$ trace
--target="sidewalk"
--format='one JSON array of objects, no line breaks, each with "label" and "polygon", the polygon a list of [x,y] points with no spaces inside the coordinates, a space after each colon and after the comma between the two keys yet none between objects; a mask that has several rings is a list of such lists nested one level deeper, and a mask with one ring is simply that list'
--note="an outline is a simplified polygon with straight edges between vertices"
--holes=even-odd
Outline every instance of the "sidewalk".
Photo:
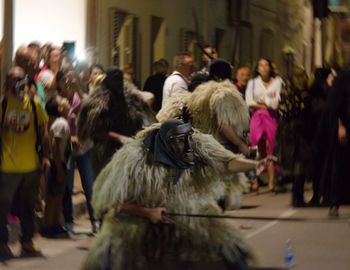
[{"label": "sidewalk", "polygon": [[87,212],[87,208],[85,195],[82,187],[81,182],[80,176],[78,171],[76,168],[75,172],[74,183],[72,200],[73,202],[73,214],[75,219],[76,219],[83,215]]}]

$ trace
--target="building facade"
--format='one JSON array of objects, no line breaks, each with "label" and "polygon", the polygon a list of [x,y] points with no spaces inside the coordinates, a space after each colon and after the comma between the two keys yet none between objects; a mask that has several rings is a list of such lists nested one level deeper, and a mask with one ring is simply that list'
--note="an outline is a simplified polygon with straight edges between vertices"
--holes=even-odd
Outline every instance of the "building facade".
[{"label": "building facade", "polygon": [[[69,20],[61,20],[62,27],[70,27],[71,23],[87,25],[83,39],[86,47],[94,47],[98,53],[98,62],[105,66],[115,64],[122,68],[127,65],[133,65],[137,78],[142,84],[151,73],[151,66],[154,61],[164,58],[168,60],[171,70],[173,56],[180,51],[190,51],[194,56],[195,64],[198,69],[202,67],[201,52],[197,44],[209,44],[217,48],[220,57],[230,61],[235,67],[244,66],[254,68],[257,60],[263,56],[275,61],[279,67],[282,74],[286,74],[286,56],[282,49],[291,47],[295,53],[295,60],[306,69],[309,74],[315,66],[320,66],[331,60],[324,61],[325,51],[328,50],[327,59],[337,57],[332,54],[336,49],[327,47],[326,41],[325,19],[317,21],[313,17],[313,4],[316,1],[308,0],[178,0],[174,1],[164,0],[80,0],[81,9],[76,7],[77,11],[86,10],[86,19],[81,22],[76,22]],[[0,55],[2,62],[2,73],[8,68],[14,48],[13,43],[13,33],[21,26],[13,25],[13,16],[16,12],[12,0],[1,0],[0,12],[4,14],[2,23],[4,30],[1,39],[2,48]],[[37,5],[41,0],[31,1],[33,9],[38,9]],[[338,5],[348,6],[350,0],[339,1]],[[66,37],[62,34],[62,39],[68,39],[72,42],[72,37]],[[58,24],[47,20],[47,24]]]}]

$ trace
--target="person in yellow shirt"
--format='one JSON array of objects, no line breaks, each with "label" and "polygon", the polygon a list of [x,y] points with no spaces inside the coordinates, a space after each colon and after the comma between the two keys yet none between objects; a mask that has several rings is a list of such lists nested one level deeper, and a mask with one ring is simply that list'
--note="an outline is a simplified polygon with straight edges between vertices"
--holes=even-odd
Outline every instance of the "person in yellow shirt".
[{"label": "person in yellow shirt", "polygon": [[[36,256],[41,255],[40,250],[34,245],[32,241],[34,230],[34,209],[36,198],[38,197],[41,169],[46,174],[50,167],[50,163],[48,157],[49,153],[47,132],[45,131],[48,117],[37,98],[32,99],[26,94],[25,89],[27,83],[25,71],[19,67],[12,67],[6,78],[4,89],[5,98],[0,105],[0,117],[1,150],[0,179],[0,258],[6,259],[13,256],[11,251],[8,246],[7,215],[11,209],[12,203],[16,205],[17,214],[21,222],[22,234],[20,241],[22,246],[21,256]],[[37,149],[37,140],[40,141],[42,149],[42,157],[40,161]]]}]

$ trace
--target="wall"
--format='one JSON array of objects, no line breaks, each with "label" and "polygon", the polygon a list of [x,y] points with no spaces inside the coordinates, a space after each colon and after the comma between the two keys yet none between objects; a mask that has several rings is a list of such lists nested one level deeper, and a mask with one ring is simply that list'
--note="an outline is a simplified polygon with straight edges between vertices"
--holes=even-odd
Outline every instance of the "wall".
[{"label": "wall", "polygon": [[0,42],[3,36],[4,20],[4,18],[3,20],[4,16],[4,0],[0,0]]},{"label": "wall", "polygon": [[273,52],[271,57],[270,55],[271,60],[275,61],[279,67],[282,74],[285,74],[286,68],[285,56],[282,50],[287,46],[291,47],[296,50],[296,63],[303,66],[309,74],[311,70],[312,47],[311,44],[313,21],[312,7],[310,1],[306,0],[263,0],[250,0],[250,14],[249,19],[253,25],[253,59],[257,60],[260,56],[260,37],[262,29],[270,29],[273,33]]},{"label": "wall", "polygon": [[116,8],[133,15],[138,18],[138,29],[139,35],[138,42],[139,52],[142,56],[135,71],[140,74],[141,73],[142,83],[150,73],[150,44],[151,15],[163,17],[164,12],[163,1],[159,0],[153,0],[143,1],[131,0],[127,1],[121,0],[100,0],[98,5],[97,36],[98,61],[106,67],[111,64],[111,47],[110,14],[109,12],[111,8]]},{"label": "wall", "polygon": [[34,40],[42,43],[51,42],[55,45],[60,46],[62,45],[63,41],[76,41],[76,53],[81,59],[85,54],[86,18],[87,11],[86,8],[87,5],[86,0],[62,0],[58,1],[54,0],[38,0],[34,1],[22,0],[14,0],[14,51],[22,44],[26,44]]},{"label": "wall", "polygon": [[257,0],[253,1],[250,1],[250,9],[249,20],[253,25],[253,47],[252,58],[254,63],[252,68],[254,68],[257,60],[261,57],[267,55],[261,55],[261,34],[263,30],[271,32],[273,36],[272,44],[273,48],[268,51],[272,51],[272,55],[267,56],[272,60],[276,62],[279,67],[282,63],[281,58],[281,52],[282,50],[280,40],[279,22],[278,15],[278,7],[276,1],[270,0],[262,1]]},{"label": "wall", "polygon": [[[151,42],[150,38],[151,24],[151,15],[164,18],[165,29],[163,54],[169,62],[171,69],[173,56],[180,50],[180,33],[181,29],[195,30],[195,22],[193,18],[193,10],[195,10],[198,20],[200,34],[204,36],[205,41],[211,43],[215,43],[215,28],[219,28],[225,30],[226,35],[225,50],[222,54],[230,60],[232,47],[231,34],[226,22],[226,0],[178,0],[174,1],[160,0],[149,0],[145,1],[133,0],[100,0],[99,4],[97,34],[97,45],[99,52],[99,62],[106,66],[111,64],[110,38],[109,13],[109,9],[113,8],[117,8],[128,13],[132,14],[138,18],[139,26],[139,49],[140,47],[138,62],[139,67],[136,67],[142,84],[151,73],[150,67],[151,60]],[[158,43],[157,47],[161,48]]]},{"label": "wall", "polygon": [[165,54],[165,41],[166,29],[166,25],[164,21],[163,21],[160,28],[154,43],[153,46],[153,51],[154,53],[152,62],[158,61],[159,59],[164,58]]},{"label": "wall", "polygon": [[312,71],[312,47],[313,25],[313,11],[311,3],[309,1],[305,1],[304,10],[304,17],[303,36],[303,40],[302,38],[303,46],[303,51],[301,52],[303,56],[302,63],[307,73],[310,75]]},{"label": "wall", "polygon": [[[192,15],[194,9],[198,19],[199,32],[204,42],[212,45],[216,45],[216,28],[224,34],[220,49],[220,56],[232,62],[232,56],[235,39],[235,27],[227,24],[227,0],[178,0],[174,1],[162,0],[149,0],[145,1],[133,0],[99,0],[99,6],[98,17],[97,46],[100,52],[99,61],[104,65],[111,65],[110,43],[109,8],[116,8],[136,16],[139,23],[138,35],[139,45],[139,52],[136,70],[141,83],[151,74],[151,43],[150,36],[152,15],[164,18],[165,31],[163,42],[164,50],[158,41],[157,46],[164,56],[169,62],[171,68],[173,56],[180,50],[180,35],[181,29],[187,29],[195,32],[195,21]],[[312,14],[309,0],[242,0],[243,5],[242,18],[252,23],[252,28],[245,40],[249,40],[251,48],[244,59],[249,59],[251,52],[252,68],[261,55],[261,36],[262,30],[273,35],[269,57],[276,62],[282,72],[285,72],[285,63],[284,54],[282,50],[284,46],[291,46],[297,50],[299,64],[306,64],[306,68],[310,70],[311,54]],[[237,52],[242,53],[238,50],[247,50],[242,43],[241,48],[237,48]],[[236,57],[237,62],[240,57]],[[239,63],[243,65],[248,63]]]},{"label": "wall", "polygon": [[222,1],[210,0],[208,3],[208,8],[206,16],[207,16],[207,42],[211,45],[216,46],[216,34],[215,32],[216,28],[223,30],[224,34],[223,36],[222,45],[218,48],[219,52],[219,57],[227,60],[231,62],[232,58],[232,54],[234,41],[234,28],[229,27],[227,19],[227,5],[226,1]]}]

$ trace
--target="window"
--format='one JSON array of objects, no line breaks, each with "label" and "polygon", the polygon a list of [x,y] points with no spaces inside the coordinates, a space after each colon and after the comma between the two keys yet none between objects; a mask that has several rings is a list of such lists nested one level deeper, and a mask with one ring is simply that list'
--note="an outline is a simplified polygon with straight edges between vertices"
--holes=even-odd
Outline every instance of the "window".
[{"label": "window", "polygon": [[122,69],[126,66],[131,65],[135,70],[138,75],[137,69],[137,45],[136,47],[137,33],[138,19],[133,15],[117,9],[111,9],[111,20],[110,24],[111,34],[110,53],[111,51],[110,60],[110,64],[118,66]]},{"label": "window", "polygon": [[201,43],[203,43],[201,39],[201,37],[197,37],[195,32],[194,32],[184,28],[180,30],[180,36],[181,34],[180,40],[181,44],[180,45],[180,51],[186,51],[191,53],[193,57],[195,65],[195,67],[197,70],[200,66],[202,53],[200,49],[197,45],[197,38],[199,38]]},{"label": "window", "polygon": [[273,55],[274,49],[274,35],[271,29],[264,29],[261,31],[260,38],[260,57],[266,57],[270,59],[274,59],[274,53]]},{"label": "window", "polygon": [[165,24],[164,19],[159,17],[153,16],[151,16],[151,67],[154,62],[159,60],[160,59],[165,57]]}]

